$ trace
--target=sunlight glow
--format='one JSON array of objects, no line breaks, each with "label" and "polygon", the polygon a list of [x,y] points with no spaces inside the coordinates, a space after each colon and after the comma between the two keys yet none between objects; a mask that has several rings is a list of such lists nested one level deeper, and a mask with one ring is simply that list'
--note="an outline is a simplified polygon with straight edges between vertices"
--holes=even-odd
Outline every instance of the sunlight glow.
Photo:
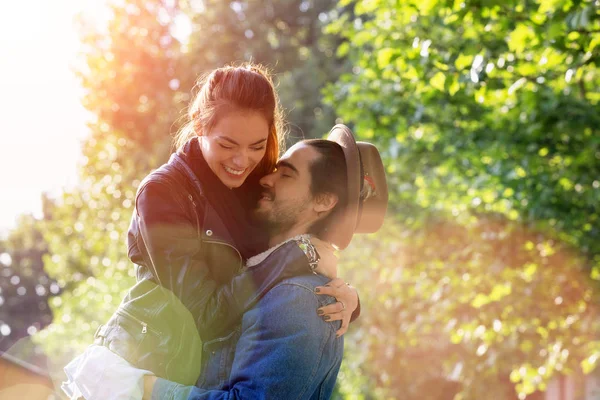
[{"label": "sunlight glow", "polygon": [[2,5],[2,12],[5,17],[0,25],[0,121],[0,186],[3,194],[0,210],[0,233],[13,226],[17,216],[24,212],[40,214],[41,208],[40,195],[42,191],[57,192],[63,188],[74,185],[77,179],[76,165],[80,152],[80,141],[88,131],[85,124],[89,116],[80,103],[81,90],[72,70],[78,48],[78,38],[74,28],[73,19],[79,12],[99,18],[103,15],[104,1],[96,0],[32,0],[27,2],[13,1]]}]

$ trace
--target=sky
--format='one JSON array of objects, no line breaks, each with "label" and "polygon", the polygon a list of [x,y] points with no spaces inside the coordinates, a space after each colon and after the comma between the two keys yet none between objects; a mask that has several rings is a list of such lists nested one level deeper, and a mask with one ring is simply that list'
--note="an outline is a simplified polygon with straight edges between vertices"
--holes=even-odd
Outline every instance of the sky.
[{"label": "sky", "polygon": [[80,141],[87,134],[86,121],[90,116],[80,104],[82,91],[72,70],[79,44],[72,18],[81,11],[92,15],[101,13],[103,0],[29,0],[4,2],[0,7],[3,20],[0,26],[0,233],[4,233],[13,226],[18,215],[24,213],[42,214],[40,196],[43,191],[55,194],[77,183],[77,163],[80,158]]}]

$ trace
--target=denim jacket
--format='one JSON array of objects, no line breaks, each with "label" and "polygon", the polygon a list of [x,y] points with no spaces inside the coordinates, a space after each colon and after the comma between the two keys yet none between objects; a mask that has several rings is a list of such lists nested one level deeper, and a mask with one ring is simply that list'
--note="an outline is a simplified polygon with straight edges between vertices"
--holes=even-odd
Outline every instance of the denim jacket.
[{"label": "denim jacket", "polygon": [[328,399],[332,393],[343,356],[343,337],[337,338],[336,331],[341,324],[324,322],[314,310],[335,300],[327,296],[317,296],[314,292],[315,287],[326,283],[327,279],[319,275],[306,275],[286,279],[275,286],[251,309],[244,314],[241,325],[222,340],[205,343],[204,366],[198,387],[186,386],[162,379],[157,380],[152,395],[153,400],[271,399]]}]

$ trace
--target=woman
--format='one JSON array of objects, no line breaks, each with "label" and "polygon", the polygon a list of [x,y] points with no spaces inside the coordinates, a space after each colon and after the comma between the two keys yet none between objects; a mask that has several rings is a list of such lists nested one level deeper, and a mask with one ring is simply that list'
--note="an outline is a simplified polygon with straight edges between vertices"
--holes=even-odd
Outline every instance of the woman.
[{"label": "woman", "polygon": [[[141,377],[148,372],[186,385],[195,383],[201,368],[201,342],[216,339],[237,323],[244,311],[263,294],[284,278],[309,272],[305,270],[291,270],[296,263],[277,263],[269,259],[249,270],[242,270],[244,260],[268,248],[266,234],[252,223],[250,215],[260,191],[259,179],[274,169],[283,137],[281,115],[275,90],[269,74],[259,66],[249,64],[244,66],[218,68],[198,82],[200,89],[188,111],[189,121],[175,138],[178,149],[168,162],[145,178],[138,190],[135,209],[128,235],[128,256],[136,265],[137,284],[131,289],[111,319],[96,332],[94,345],[64,368],[70,380],[62,387],[71,398],[118,398],[120,390],[124,398],[137,397],[131,391],[141,390]],[[343,320],[345,327],[358,303],[356,292],[336,279],[326,293],[335,295],[340,303],[318,311],[327,320]],[[327,276],[336,259],[326,244],[316,243],[321,259],[316,270]],[[119,355],[135,367],[119,373],[120,382],[106,378],[113,358]],[[313,257],[314,251],[302,253],[295,242],[286,244],[290,253],[298,257]]]}]

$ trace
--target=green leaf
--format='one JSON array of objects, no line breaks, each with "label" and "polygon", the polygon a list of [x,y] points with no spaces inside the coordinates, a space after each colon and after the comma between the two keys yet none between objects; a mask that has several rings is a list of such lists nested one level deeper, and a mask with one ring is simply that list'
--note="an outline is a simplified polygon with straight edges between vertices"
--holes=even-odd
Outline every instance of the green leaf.
[{"label": "green leaf", "polygon": [[490,298],[487,296],[483,294],[479,293],[480,294],[477,294],[473,301],[471,303],[472,307],[479,308],[489,303],[490,303]]},{"label": "green leaf", "polygon": [[591,41],[589,42],[588,49],[586,49],[590,52],[593,52],[595,48],[599,45],[600,45],[600,35],[597,34],[593,36]]},{"label": "green leaf", "polygon": [[600,357],[600,352],[595,352],[587,358],[582,361],[581,364],[582,370],[584,374],[588,374],[592,372],[596,367],[598,365],[598,361]]},{"label": "green leaf", "polygon": [[512,370],[509,377],[511,382],[516,383],[520,381],[521,380],[521,376],[517,368],[516,370]]},{"label": "green leaf", "polygon": [[397,53],[395,49],[391,48],[384,48],[380,50],[379,50],[377,54],[377,64],[380,69],[383,69],[390,65],[394,57]]},{"label": "green leaf", "polygon": [[518,53],[522,53],[529,44],[530,46],[530,41],[533,37],[533,33],[531,29],[523,23],[519,23],[515,29],[510,33],[508,44],[511,51]]},{"label": "green leaf", "polygon": [[431,86],[439,90],[440,91],[444,91],[446,77],[445,76],[442,72],[437,72],[432,78],[430,81]]},{"label": "green leaf", "polygon": [[474,58],[474,56],[472,55],[459,54],[455,61],[455,65],[457,69],[458,70],[462,70],[466,68],[471,66]]},{"label": "green leaf", "polygon": [[336,56],[340,58],[341,58],[347,55],[350,48],[350,46],[348,42],[343,42],[338,48],[336,52]]},{"label": "green leaf", "polygon": [[512,293],[512,288],[510,284],[500,284],[502,285],[497,285],[493,288],[491,293],[490,293],[489,297],[491,301],[497,301],[504,297]]},{"label": "green leaf", "polygon": [[358,32],[353,38],[353,45],[358,47],[362,46],[366,44],[373,39],[373,35],[370,31],[366,30],[365,30]]},{"label": "green leaf", "polygon": [[460,90],[460,84],[459,84],[457,79],[453,79],[448,89],[448,91],[452,97],[453,96]]}]

